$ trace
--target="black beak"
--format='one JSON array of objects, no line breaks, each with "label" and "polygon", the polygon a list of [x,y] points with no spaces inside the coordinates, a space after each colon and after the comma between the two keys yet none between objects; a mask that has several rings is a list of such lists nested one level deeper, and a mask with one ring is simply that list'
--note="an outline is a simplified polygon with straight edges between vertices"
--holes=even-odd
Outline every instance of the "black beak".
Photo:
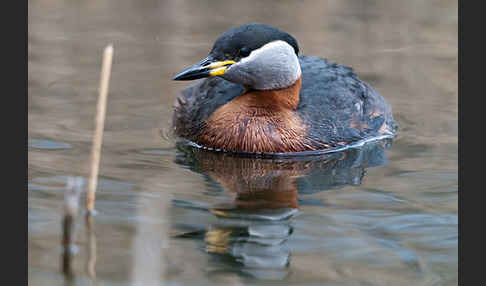
[{"label": "black beak", "polygon": [[213,76],[217,76],[222,75],[226,71],[227,67],[235,63],[235,62],[231,60],[223,61],[216,61],[210,56],[207,57],[196,64],[188,68],[174,76],[173,80],[193,80]]},{"label": "black beak", "polygon": [[199,62],[188,68],[187,68],[181,72],[174,76],[173,80],[193,80],[208,77],[210,76],[210,70],[207,66],[205,69],[205,66],[209,65],[212,61],[211,57],[207,57]]}]

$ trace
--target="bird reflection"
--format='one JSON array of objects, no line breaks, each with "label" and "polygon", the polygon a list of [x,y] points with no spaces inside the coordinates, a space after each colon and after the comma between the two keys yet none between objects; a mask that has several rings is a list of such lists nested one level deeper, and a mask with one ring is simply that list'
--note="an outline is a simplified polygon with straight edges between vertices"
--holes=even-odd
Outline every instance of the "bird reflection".
[{"label": "bird reflection", "polygon": [[372,142],[358,148],[353,148],[340,152],[330,153],[309,157],[283,158],[257,158],[195,149],[182,144],[178,145],[179,154],[175,162],[203,175],[211,184],[219,186],[234,197],[231,203],[211,205],[206,208],[216,219],[202,230],[190,231],[176,236],[180,238],[202,239],[205,249],[219,266],[218,271],[233,271],[261,279],[279,280],[287,276],[290,263],[291,251],[287,244],[293,232],[292,217],[299,212],[299,204],[307,204],[308,200],[299,198],[299,195],[305,195],[349,185],[359,185],[365,174],[365,168],[383,165],[386,161],[385,150],[391,146],[391,139]]}]

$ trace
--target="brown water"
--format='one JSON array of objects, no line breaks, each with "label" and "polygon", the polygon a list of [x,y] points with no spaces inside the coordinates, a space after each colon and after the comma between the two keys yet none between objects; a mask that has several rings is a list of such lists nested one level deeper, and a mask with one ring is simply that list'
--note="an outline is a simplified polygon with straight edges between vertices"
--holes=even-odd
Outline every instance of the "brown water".
[{"label": "brown water", "polygon": [[[113,1],[34,1],[29,1],[28,21],[28,262],[29,285],[444,285],[456,285],[458,261],[457,88],[457,1]],[[302,54],[319,56],[353,67],[362,78],[369,82],[391,103],[400,133],[393,139],[367,144],[361,148],[311,159],[287,160],[270,160],[239,158],[176,147],[169,131],[172,104],[177,94],[187,83],[170,81],[173,75],[206,55],[217,36],[230,26],[258,22],[274,25],[294,35],[300,43]],[[73,278],[65,277],[61,271],[61,223],[66,182],[71,177],[87,178],[102,50],[110,42],[115,48],[96,203],[94,257],[89,255],[89,241],[81,215],[76,222],[76,254],[73,260]],[[87,271],[87,263],[94,267],[94,272]]]}]

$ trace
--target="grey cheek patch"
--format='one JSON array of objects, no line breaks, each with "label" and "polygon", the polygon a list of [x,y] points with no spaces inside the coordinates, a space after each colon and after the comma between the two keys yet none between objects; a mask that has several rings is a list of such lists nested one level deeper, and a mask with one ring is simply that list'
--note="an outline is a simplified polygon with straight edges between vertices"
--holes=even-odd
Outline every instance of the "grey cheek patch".
[{"label": "grey cheek patch", "polygon": [[222,77],[227,80],[247,86],[253,86],[254,82],[253,79],[255,76],[249,73],[245,68],[241,67],[235,67],[235,65],[233,65],[220,77]]},{"label": "grey cheek patch", "polygon": [[243,59],[229,68],[222,77],[230,81],[253,87],[253,88],[262,90],[277,89],[288,87],[294,83],[301,75],[301,71],[299,62],[293,48],[284,41],[274,41],[254,51],[247,57]]}]

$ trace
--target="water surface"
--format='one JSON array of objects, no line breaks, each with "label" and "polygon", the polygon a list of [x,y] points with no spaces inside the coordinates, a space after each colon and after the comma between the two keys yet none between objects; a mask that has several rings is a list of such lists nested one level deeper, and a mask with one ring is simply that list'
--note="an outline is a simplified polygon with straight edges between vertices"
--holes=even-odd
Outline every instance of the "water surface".
[{"label": "water surface", "polygon": [[[458,260],[457,93],[457,1],[210,1],[88,1],[74,2],[29,0],[28,33],[28,273],[29,285],[260,285],[456,285]],[[217,36],[230,26],[258,22],[274,25],[296,36],[303,54],[323,57],[353,67],[360,77],[370,82],[392,106],[400,130],[394,139],[371,142],[360,148],[310,158],[254,159],[192,149],[177,144],[169,133],[173,102],[178,91],[189,83],[170,81],[175,73],[206,56]],[[115,49],[102,152],[94,228],[96,249],[95,274],[88,271],[90,241],[81,215],[76,222],[76,253],[72,262],[74,277],[68,278],[61,273],[61,224],[66,183],[71,176],[87,179],[102,50],[110,42]]]}]

